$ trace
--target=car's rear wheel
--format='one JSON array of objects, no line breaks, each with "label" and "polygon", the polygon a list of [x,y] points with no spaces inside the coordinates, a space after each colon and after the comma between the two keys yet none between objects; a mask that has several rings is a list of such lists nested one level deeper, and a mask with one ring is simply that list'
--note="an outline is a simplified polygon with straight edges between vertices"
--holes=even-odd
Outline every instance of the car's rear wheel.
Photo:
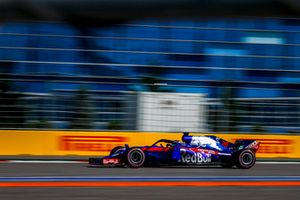
[{"label": "car's rear wheel", "polygon": [[253,167],[256,161],[256,157],[254,153],[250,150],[244,150],[240,151],[237,155],[237,161],[236,166],[239,168],[245,169],[249,169],[249,168]]},{"label": "car's rear wheel", "polygon": [[143,151],[139,148],[133,148],[129,149],[129,150],[126,155],[126,162],[129,167],[137,168],[143,166],[143,165],[145,161],[145,155]]}]

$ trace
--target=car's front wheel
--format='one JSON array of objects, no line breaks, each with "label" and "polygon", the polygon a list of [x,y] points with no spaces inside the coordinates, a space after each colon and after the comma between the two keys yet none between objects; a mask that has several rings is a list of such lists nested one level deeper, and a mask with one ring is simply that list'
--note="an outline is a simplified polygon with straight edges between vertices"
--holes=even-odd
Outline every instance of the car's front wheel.
[{"label": "car's front wheel", "polygon": [[256,157],[254,153],[250,150],[243,150],[238,153],[236,159],[237,157],[236,166],[239,168],[245,169],[249,169],[249,168],[253,167],[256,161]]},{"label": "car's front wheel", "polygon": [[139,148],[132,148],[130,149],[129,149],[126,155],[126,162],[129,167],[136,168],[143,166],[143,165],[145,161],[145,153]]}]

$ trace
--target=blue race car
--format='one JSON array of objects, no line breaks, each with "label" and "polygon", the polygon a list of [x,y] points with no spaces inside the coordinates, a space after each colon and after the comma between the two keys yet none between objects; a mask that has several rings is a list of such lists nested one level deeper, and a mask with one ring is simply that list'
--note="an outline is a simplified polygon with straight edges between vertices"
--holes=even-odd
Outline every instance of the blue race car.
[{"label": "blue race car", "polygon": [[254,140],[238,140],[234,143],[231,143],[218,137],[212,135],[198,136],[190,136],[189,133],[183,133],[182,142],[175,140],[162,139],[149,146],[143,146],[129,147],[128,145],[122,146],[118,146],[112,149],[110,155],[100,158],[89,158],[89,164],[94,166],[95,165],[124,166],[135,168],[146,166],[176,166],[205,165],[220,165],[223,167],[229,168],[236,166],[239,168],[248,169],[254,166],[256,159],[256,153],[259,147],[259,142]]}]

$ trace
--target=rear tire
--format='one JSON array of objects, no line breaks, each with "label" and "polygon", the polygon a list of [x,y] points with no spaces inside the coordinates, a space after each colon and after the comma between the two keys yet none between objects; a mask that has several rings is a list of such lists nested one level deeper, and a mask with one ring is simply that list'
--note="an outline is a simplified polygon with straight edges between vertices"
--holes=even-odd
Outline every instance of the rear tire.
[{"label": "rear tire", "polygon": [[256,161],[256,157],[254,153],[250,150],[243,150],[239,152],[238,153],[236,157],[237,161],[236,159],[236,166],[239,168],[244,169],[248,169],[254,166],[254,165]]},{"label": "rear tire", "polygon": [[134,168],[138,168],[144,165],[145,159],[145,153],[139,148],[133,148],[129,149],[129,150],[126,155],[126,162],[128,166]]}]

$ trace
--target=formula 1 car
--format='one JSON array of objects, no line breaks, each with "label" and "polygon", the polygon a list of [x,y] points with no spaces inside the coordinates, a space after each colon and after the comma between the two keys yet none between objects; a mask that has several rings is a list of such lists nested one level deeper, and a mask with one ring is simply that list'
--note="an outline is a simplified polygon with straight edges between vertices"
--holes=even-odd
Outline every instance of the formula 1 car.
[{"label": "formula 1 car", "polygon": [[163,139],[159,140],[150,146],[143,146],[129,147],[128,145],[115,147],[111,150],[110,155],[100,158],[89,158],[89,164],[95,166],[99,165],[120,166],[126,166],[134,168],[145,166],[177,166],[183,165],[187,166],[194,165],[221,165],[222,167],[229,168],[236,166],[239,168],[248,169],[254,166],[256,159],[256,153],[259,147],[259,142],[252,140],[238,140],[234,143],[231,143],[216,136],[211,135],[199,136],[190,136],[189,133],[183,133],[182,141]]}]

